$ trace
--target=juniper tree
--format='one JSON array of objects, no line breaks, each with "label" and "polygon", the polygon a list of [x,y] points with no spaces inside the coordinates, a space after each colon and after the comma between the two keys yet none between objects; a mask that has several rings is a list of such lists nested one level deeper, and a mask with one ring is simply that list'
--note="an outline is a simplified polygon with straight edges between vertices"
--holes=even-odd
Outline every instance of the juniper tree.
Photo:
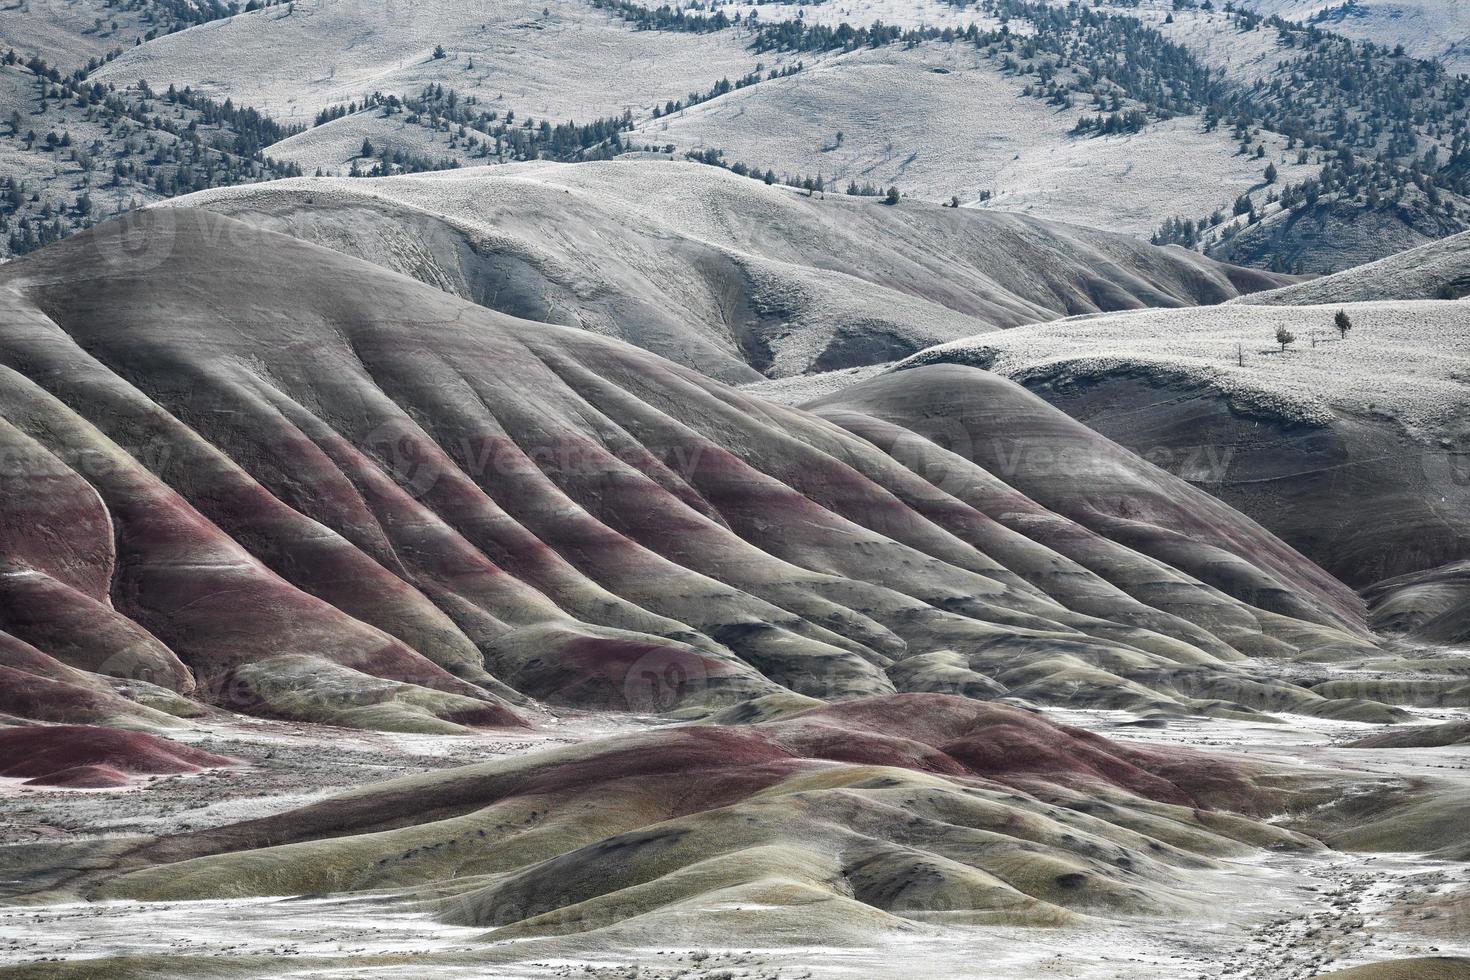
[{"label": "juniper tree", "polygon": [[1285,325],[1281,325],[1276,328],[1275,339],[1280,346],[1282,352],[1286,351],[1287,347],[1295,341],[1295,335],[1286,328]]},{"label": "juniper tree", "polygon": [[1334,324],[1340,335],[1340,339],[1345,339],[1347,332],[1351,330],[1353,325],[1349,316],[1344,310],[1339,309],[1334,316]]}]

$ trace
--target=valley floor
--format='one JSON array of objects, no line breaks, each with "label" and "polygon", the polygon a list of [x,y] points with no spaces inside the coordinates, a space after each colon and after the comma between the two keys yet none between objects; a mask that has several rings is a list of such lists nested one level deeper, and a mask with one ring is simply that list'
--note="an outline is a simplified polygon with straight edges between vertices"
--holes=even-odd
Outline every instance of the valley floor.
[{"label": "valley floor", "polygon": [[[0,846],[136,834],[158,836],[211,827],[285,811],[350,788],[409,774],[521,754],[642,727],[627,715],[571,713],[535,731],[498,730],[465,736],[450,736],[350,730],[321,725],[232,716],[169,734],[174,740],[248,762],[250,768],[214,769],[192,774],[144,777],[128,790],[64,790],[24,785],[25,779],[0,777]],[[4,880],[0,880],[0,897],[6,893]]]},{"label": "valley floor", "polygon": [[[197,901],[68,903],[0,906],[0,975],[41,976],[65,960],[97,961],[96,972],[55,975],[111,975],[100,958],[205,956],[226,976],[329,977],[417,977],[432,963],[434,977],[581,977],[701,978],[911,977],[918,961],[927,977],[968,976],[1265,980],[1313,976],[1360,964],[1418,956],[1470,956],[1470,866],[1412,853],[1302,855],[1265,850],[1195,873],[1192,884],[1217,914],[1192,921],[1087,919],[1063,929],[926,925],[872,947],[709,948],[673,928],[660,948],[620,948],[568,938],[486,945],[484,929],[444,924],[386,899],[391,893]],[[349,732],[324,726],[241,719],[212,720],[177,738],[201,748],[249,760],[253,767],[157,778],[122,792],[39,789],[3,780],[0,841],[12,857],[32,848],[102,836],[170,834],[283,811],[343,789],[391,777],[533,751],[658,724],[654,719],[577,712],[533,733],[436,736]],[[1093,730],[1113,739],[1232,753],[1310,770],[1360,776],[1365,795],[1392,780],[1419,779],[1456,792],[1470,791],[1470,757],[1464,748],[1348,749],[1345,743],[1379,729],[1366,724],[1287,716],[1278,724],[1204,718],[1146,719],[1121,711],[1047,709],[1050,720]],[[1414,709],[1422,723],[1464,720],[1467,709]]]}]

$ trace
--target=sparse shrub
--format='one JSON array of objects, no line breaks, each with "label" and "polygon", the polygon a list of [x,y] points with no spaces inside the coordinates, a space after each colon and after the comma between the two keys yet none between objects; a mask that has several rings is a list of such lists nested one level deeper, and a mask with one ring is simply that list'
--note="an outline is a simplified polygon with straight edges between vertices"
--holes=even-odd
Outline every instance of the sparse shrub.
[{"label": "sparse shrub", "polygon": [[432,57],[437,60],[447,58],[447,53],[441,44],[435,46]]},{"label": "sparse shrub", "polygon": [[896,186],[890,186],[887,191],[884,199],[885,203],[890,206],[898,204],[901,196],[899,190]]}]

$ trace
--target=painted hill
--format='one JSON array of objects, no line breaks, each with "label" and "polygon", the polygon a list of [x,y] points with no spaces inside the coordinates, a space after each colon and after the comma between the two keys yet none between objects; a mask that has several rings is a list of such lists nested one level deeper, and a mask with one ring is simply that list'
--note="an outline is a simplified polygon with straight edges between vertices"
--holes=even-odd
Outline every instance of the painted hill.
[{"label": "painted hill", "polygon": [[654,941],[675,927],[683,934],[787,945],[872,943],[876,933],[937,934],[946,927],[983,924],[1058,926],[1089,916],[1125,920],[1144,915],[1203,916],[1207,905],[1189,892],[1190,875],[1264,847],[1312,854],[1319,843],[1261,820],[1262,815],[1309,794],[1291,771],[1179,749],[1132,746],[1045,721],[1018,709],[935,695],[900,695],[796,711],[754,725],[684,726],[379,783],[276,815],[166,839],[122,842],[60,883],[65,892],[95,899],[177,900],[379,891],[380,900],[487,930],[479,938],[528,956],[512,941],[589,934],[603,946]]},{"label": "painted hill", "polygon": [[126,785],[136,775],[194,773],[202,769],[243,764],[239,760],[200,750],[145,733],[121,731],[113,728],[61,725],[0,729],[0,776],[24,778],[29,784],[84,788],[105,788]]},{"label": "painted hill", "polygon": [[[1371,655],[1362,604],[1352,592],[1250,520],[1103,438],[998,375],[952,366],[902,372],[813,415],[756,400],[639,349],[581,330],[509,318],[363,261],[199,209],[155,209],[62,242],[0,270],[3,437],[20,466],[5,486],[0,627],[24,646],[34,684],[55,684],[59,666],[130,679],[234,711],[366,727],[458,732],[463,725],[516,724],[531,700],[642,711],[700,711],[784,691],[824,700],[910,691],[957,691],[1054,703],[1231,713],[1281,710],[1395,720],[1384,704],[1324,698],[1246,657]],[[944,416],[984,426],[988,457],[956,457],[930,420]],[[1102,462],[1063,475],[1019,445]]]},{"label": "painted hill", "polygon": [[1414,726],[1392,730],[1355,740],[1349,743],[1351,747],[1360,748],[1440,747],[1459,745],[1470,745],[1470,722],[1462,721],[1445,723],[1438,725]]},{"label": "painted hill", "polygon": [[1363,593],[1369,601],[1375,626],[1383,630],[1411,634],[1423,641],[1433,643],[1459,644],[1470,640],[1470,561],[1456,561],[1388,579],[1374,584]]},{"label": "painted hill", "polygon": [[1126,236],[1006,214],[944,208],[911,200],[893,208],[876,200],[834,195],[811,196],[691,163],[637,161],[575,164],[529,163],[381,179],[307,179],[203,192],[183,201],[366,259],[514,316],[576,326],[623,339],[725,381],[748,381],[887,361],[979,331],[1095,311],[1216,303],[1245,291],[1280,285],[1286,278],[1219,264],[1184,250],[1155,248]]}]

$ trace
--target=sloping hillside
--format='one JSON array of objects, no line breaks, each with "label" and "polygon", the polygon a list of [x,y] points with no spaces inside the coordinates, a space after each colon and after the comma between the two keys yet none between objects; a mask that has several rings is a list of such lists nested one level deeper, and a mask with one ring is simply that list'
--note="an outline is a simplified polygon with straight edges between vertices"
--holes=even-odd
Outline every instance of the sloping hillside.
[{"label": "sloping hillside", "polygon": [[1303,21],[1333,32],[1392,48],[1401,45],[1415,57],[1439,59],[1452,73],[1470,72],[1470,10],[1455,0],[1246,0],[1245,6],[1264,14],[1278,14],[1289,19]]},{"label": "sloping hillside", "polygon": [[[1072,319],[946,345],[914,356],[907,364],[961,363],[985,367],[1015,379],[1080,420],[1250,514],[1345,581],[1360,585],[1470,557],[1470,414],[1465,397],[1470,346],[1470,308],[1459,302],[1397,301],[1321,306],[1229,306]],[[1350,320],[1345,336],[1334,325],[1340,308]],[[1276,341],[1278,328],[1294,337],[1284,352]]]},{"label": "sloping hillside", "polygon": [[0,23],[0,49],[16,49],[26,58],[37,56],[50,63],[76,68],[94,60],[99,62],[150,38],[230,13],[227,5],[215,0],[71,0],[61,3],[36,3],[29,0],[8,3]]},{"label": "sloping hillside", "polygon": [[1251,305],[1300,306],[1382,300],[1458,299],[1470,294],[1470,233],[1462,233],[1331,275],[1229,301]]},{"label": "sloping hillside", "polygon": [[[1239,152],[1228,131],[1206,132],[1198,115],[1155,122],[1136,133],[1084,139],[1073,133],[1079,113],[1030,96],[1031,77],[1003,71],[997,59],[966,44],[931,42],[912,47],[894,45],[826,58],[794,75],[752,86],[641,125],[635,134],[656,145],[671,143],[681,151],[724,150],[728,161],[788,173],[820,175],[836,191],[850,184],[897,185],[906,193],[940,202],[957,195],[961,203],[1102,227],[1147,236],[1173,215],[1207,214],[1259,186],[1267,161]],[[1318,173],[1316,164],[1296,165],[1283,140],[1269,135],[1264,146],[1285,179],[1302,180]]]},{"label": "sloping hillside", "polygon": [[[189,89],[198,96],[263,113],[293,134],[263,154],[309,173],[402,173],[531,159],[605,159],[627,151],[685,154],[786,182],[881,193],[891,185],[907,196],[1070,221],[1184,245],[1237,264],[1290,271],[1330,272],[1463,230],[1470,210],[1463,129],[1468,85],[1432,63],[1349,40],[1324,28],[1157,0],[1115,7],[1047,4],[1028,0],[955,0],[943,3],[703,4],[678,11],[616,0],[522,0],[488,9],[456,0],[385,6],[368,14],[338,0],[317,5],[129,0],[128,13],[155,25],[134,45],[120,44],[102,61],[52,53],[56,98],[71,101],[67,87]],[[60,209],[113,214],[128,206],[129,171],[101,199],[86,169],[56,186]],[[108,129],[88,146],[93,159],[120,157],[136,170],[137,136]],[[260,179],[262,159],[201,174],[201,187]],[[40,159],[0,157],[0,175],[39,180]],[[555,126],[582,133],[557,147],[524,145]],[[46,212],[43,241],[87,223]],[[430,91],[448,106],[393,112]],[[137,203],[189,189],[143,185]],[[91,30],[120,38],[133,28],[108,22]],[[40,29],[51,22],[22,5],[18,16]]]},{"label": "sloping hillside", "polygon": [[[580,0],[511,0],[490,6],[458,0],[383,4],[368,11],[341,0],[316,5],[288,4],[242,14],[129,49],[96,73],[97,80],[126,84],[143,77],[156,87],[191,85],[205,94],[261,109],[282,123],[307,124],[322,109],[364,98],[373,91],[402,95],[436,82],[491,102],[502,98],[520,113],[559,121],[617,115],[626,108],[645,109],[708,87],[720,78],[744,76],[762,59],[736,34],[639,33]],[[777,55],[765,55],[767,66],[785,60]]]},{"label": "sloping hillside", "polygon": [[[359,726],[438,731],[464,724],[514,724],[524,699],[649,711],[703,708],[784,691],[822,699],[935,689],[1075,704],[1234,712],[1282,710],[1391,720],[1385,705],[1325,699],[1242,658],[1371,654],[1355,595],[1260,527],[993,374],[952,366],[902,372],[814,416],[759,401],[628,345],[584,331],[508,318],[362,261],[198,209],[154,209],[64,241],[1,271],[4,437],[19,465],[6,488],[0,628],[15,640],[21,709],[35,685],[69,684],[65,668],[127,678],[239,711]],[[985,434],[983,452],[956,457],[930,420],[946,418]],[[1056,474],[1035,449],[1097,462]]]},{"label": "sloping hillside", "polygon": [[0,258],[23,254],[116,214],[166,198],[216,185],[244,183],[301,173],[266,156],[263,147],[279,142],[291,131],[251,110],[213,101],[186,90],[151,91],[144,83],[113,89],[68,78],[44,63],[8,64],[0,58],[0,117],[9,121],[0,135]]},{"label": "sloping hillside", "polygon": [[1387,632],[1408,634],[1424,643],[1460,645],[1470,640],[1470,561],[1456,561],[1389,579],[1375,584],[1363,593],[1370,602],[1375,628]]},{"label": "sloping hillside", "polygon": [[1084,312],[1218,302],[1244,291],[1279,285],[1285,278],[1222,265],[1183,250],[1151,247],[1129,237],[1009,215],[943,208],[912,200],[890,208],[877,199],[803,194],[692,163],[624,161],[574,165],[536,163],[383,179],[282,181],[191,196],[186,202],[310,240],[380,264],[514,316],[578,326],[625,340],[724,380],[747,381],[893,360],[927,346],[986,330]]}]

